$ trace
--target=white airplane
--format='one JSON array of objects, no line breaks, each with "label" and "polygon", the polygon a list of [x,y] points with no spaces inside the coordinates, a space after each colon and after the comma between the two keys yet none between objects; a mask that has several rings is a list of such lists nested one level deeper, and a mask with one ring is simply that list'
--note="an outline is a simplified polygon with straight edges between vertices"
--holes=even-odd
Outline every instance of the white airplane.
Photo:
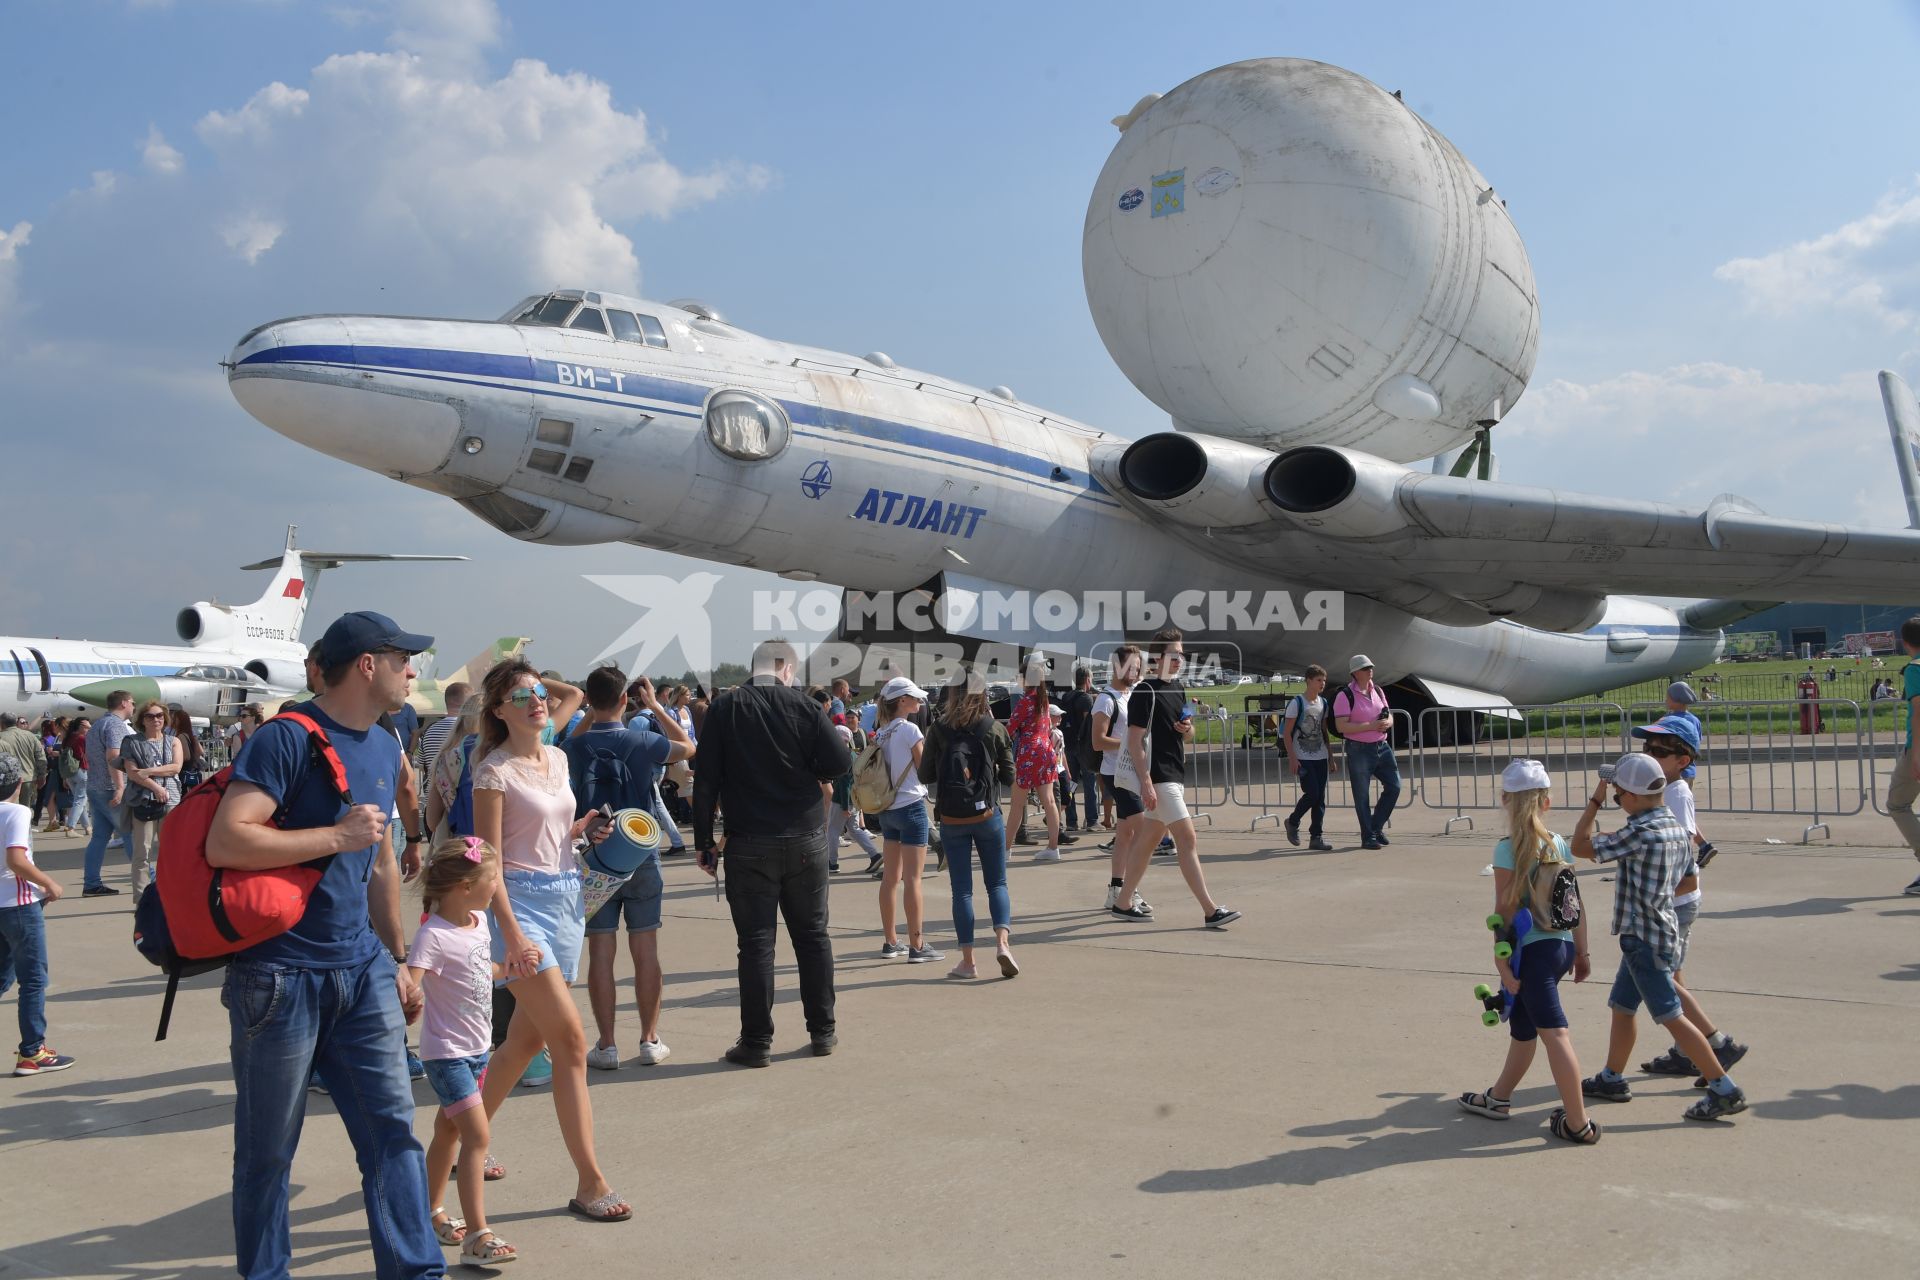
[{"label": "white airplane", "polygon": [[[1062,639],[1029,622],[994,626],[966,604],[990,592],[1131,592],[1166,603],[1193,641],[1237,645],[1236,669],[1294,670],[1317,661],[1343,678],[1349,653],[1371,655],[1397,706],[1541,704],[1694,669],[1721,653],[1722,626],[1779,601],[1893,602],[1920,597],[1920,534],[1778,520],[1731,496],[1698,510],[1493,481],[1488,433],[1530,376],[1539,324],[1530,266],[1502,201],[1455,149],[1399,101],[1356,75],[1317,63],[1266,59],[1211,71],[1115,120],[1123,135],[1093,194],[1082,249],[1089,299],[1107,347],[1140,388],[1174,416],[1176,430],[1129,441],[992,390],[901,367],[880,352],[858,357],[757,337],[705,307],[572,288],[524,299],[494,321],[321,314],[271,321],[244,335],[227,362],[233,395],[260,422],[311,448],[453,499],[493,526],[528,542],[574,545],[620,541],[860,590],[931,593],[944,634],[1054,648]],[[1105,614],[1067,639],[1082,651],[1129,628]],[[1230,603],[1282,590],[1293,608],[1236,617]],[[1402,465],[1467,449],[1450,474]],[[1630,594],[1719,597],[1677,610]],[[846,617],[847,638],[898,640]],[[1344,612],[1322,609],[1312,592],[1344,592]]]},{"label": "white airplane", "polygon": [[318,552],[295,547],[295,527],[289,526],[282,556],[243,567],[248,570],[277,569],[263,596],[248,606],[201,601],[179,611],[175,627],[185,646],[172,646],[0,636],[0,708],[27,717],[93,714],[111,690],[124,689],[141,701],[152,699],[180,705],[196,720],[231,720],[250,701],[270,702],[303,691],[305,647],[299,637],[314,585],[325,569],[358,562],[461,560],[461,556]]}]

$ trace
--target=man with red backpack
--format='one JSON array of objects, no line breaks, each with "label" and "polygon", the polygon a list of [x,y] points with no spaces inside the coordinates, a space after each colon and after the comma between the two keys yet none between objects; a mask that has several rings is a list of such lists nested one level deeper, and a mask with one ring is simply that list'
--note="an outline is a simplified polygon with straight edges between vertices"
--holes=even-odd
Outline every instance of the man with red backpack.
[{"label": "man with red backpack", "polygon": [[367,1204],[376,1277],[395,1280],[445,1276],[444,1258],[432,1230],[423,1153],[411,1130],[413,1109],[405,1053],[405,1027],[422,1000],[406,969],[398,871],[389,822],[403,770],[399,744],[376,720],[405,702],[414,674],[411,657],[433,644],[431,638],[405,632],[384,615],[358,611],[335,620],[315,648],[323,691],[299,709],[323,730],[345,773],[347,804],[320,756],[317,739],[296,721],[279,717],[257,728],[240,754],[206,840],[206,860],[213,868],[261,871],[317,863],[324,868],[293,928],[234,954],[224,983],[236,1093],[233,1205],[238,1267],[245,1277],[284,1277],[290,1265],[289,1173],[305,1112],[309,1068],[327,1085],[355,1148]]}]

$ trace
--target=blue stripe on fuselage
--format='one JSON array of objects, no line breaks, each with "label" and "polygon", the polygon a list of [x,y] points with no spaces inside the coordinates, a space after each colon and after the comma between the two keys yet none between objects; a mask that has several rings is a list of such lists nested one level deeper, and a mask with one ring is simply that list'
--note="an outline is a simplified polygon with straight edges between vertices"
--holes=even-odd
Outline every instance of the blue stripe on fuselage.
[{"label": "blue stripe on fuselage", "polygon": [[[537,394],[623,406],[636,398],[699,406],[703,404],[710,388],[642,373],[621,373],[618,393],[546,390],[573,385],[562,381],[557,369],[587,367],[574,362],[445,349],[329,344],[312,344],[265,349],[245,357],[241,365],[288,363],[398,371],[438,381],[493,377],[545,384]],[[973,438],[782,398],[780,403],[792,422],[923,449],[931,453],[981,462],[1051,481],[1056,463]],[[1067,483],[1083,486],[1089,494],[1106,495],[1105,487],[1089,473],[1062,467]]]}]

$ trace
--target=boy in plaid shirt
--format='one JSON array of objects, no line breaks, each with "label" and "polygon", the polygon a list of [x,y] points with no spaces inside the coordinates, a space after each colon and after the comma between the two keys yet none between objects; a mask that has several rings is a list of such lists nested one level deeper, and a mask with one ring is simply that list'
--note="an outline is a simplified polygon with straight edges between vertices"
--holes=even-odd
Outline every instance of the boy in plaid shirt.
[{"label": "boy in plaid shirt", "polygon": [[[1614,1103],[1630,1101],[1631,1089],[1612,1063],[1626,1063],[1635,1040],[1635,1015],[1643,1000],[1653,1020],[1666,1028],[1679,1049],[1698,1067],[1708,1082],[1707,1093],[1683,1113],[1688,1120],[1715,1120],[1747,1110],[1747,1100],[1721,1065],[1706,1037],[1684,1015],[1672,975],[1681,940],[1673,893],[1694,862],[1690,837],[1664,803],[1665,776],[1657,761],[1638,753],[1623,756],[1615,763],[1611,784],[1603,778],[1576,825],[1570,849],[1577,858],[1617,863],[1612,930],[1619,938],[1623,956],[1608,1002],[1613,1011],[1607,1069],[1582,1082],[1585,1096]],[[1595,834],[1594,827],[1610,785],[1629,821],[1618,832]]]}]

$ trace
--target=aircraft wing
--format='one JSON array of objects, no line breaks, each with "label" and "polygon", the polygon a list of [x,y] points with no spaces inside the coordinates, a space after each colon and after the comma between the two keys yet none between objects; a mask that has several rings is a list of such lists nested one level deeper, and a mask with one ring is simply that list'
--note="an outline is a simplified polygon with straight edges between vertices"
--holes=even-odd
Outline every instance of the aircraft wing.
[{"label": "aircraft wing", "polygon": [[[439,561],[465,561],[470,557],[459,555],[372,553],[336,553],[299,549],[297,553],[303,564],[312,569],[334,568],[347,563]],[[243,566],[243,570],[277,569],[283,561],[279,556],[271,559]]]},{"label": "aircraft wing", "polygon": [[[1835,603],[1902,603],[1920,600],[1920,531],[1868,529],[1774,518],[1735,496],[1723,496],[1701,509],[1417,472],[1352,450],[1312,447],[1287,451],[1265,464],[1214,448],[1196,492],[1156,501],[1171,485],[1156,490],[1111,445],[1095,448],[1094,468],[1114,494],[1139,514],[1205,554],[1288,580],[1356,592],[1432,620],[1460,626],[1502,617],[1549,630],[1580,631],[1597,621],[1610,594],[1735,597],[1755,601],[1811,599]],[[1220,496],[1210,502],[1200,494],[1214,484]]]}]

